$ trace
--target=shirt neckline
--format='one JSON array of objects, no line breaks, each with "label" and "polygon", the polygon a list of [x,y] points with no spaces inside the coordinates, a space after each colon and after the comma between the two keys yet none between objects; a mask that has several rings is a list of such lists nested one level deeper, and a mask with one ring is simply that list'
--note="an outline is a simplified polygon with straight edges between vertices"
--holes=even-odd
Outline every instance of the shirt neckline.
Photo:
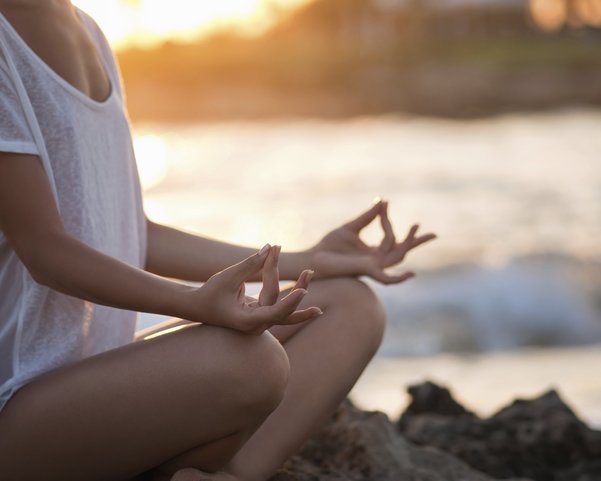
[{"label": "shirt neckline", "polygon": [[80,11],[79,7],[74,7],[77,15],[90,37],[97,55],[101,62],[102,66],[110,84],[110,91],[108,95],[104,100],[98,101],[87,95],[67,81],[49,66],[27,43],[20,35],[4,15],[0,11],[0,18],[5,24],[8,31],[42,69],[46,71],[56,82],[78,99],[90,107],[98,109],[107,106],[116,94],[112,78],[109,73],[109,69],[106,63],[103,55],[99,51],[97,43]]}]

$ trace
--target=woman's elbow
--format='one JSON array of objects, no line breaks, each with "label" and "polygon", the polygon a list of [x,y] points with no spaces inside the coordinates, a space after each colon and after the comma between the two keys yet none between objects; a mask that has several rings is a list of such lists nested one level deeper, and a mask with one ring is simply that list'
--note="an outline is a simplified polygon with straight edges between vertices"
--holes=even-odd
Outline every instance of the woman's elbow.
[{"label": "woman's elbow", "polygon": [[15,250],[18,256],[35,282],[48,287],[54,287],[61,269],[69,268],[67,264],[73,261],[63,253],[69,250],[65,246],[67,240],[64,233],[52,233],[54,234],[44,235],[42,239],[38,238],[36,241],[26,243]]}]

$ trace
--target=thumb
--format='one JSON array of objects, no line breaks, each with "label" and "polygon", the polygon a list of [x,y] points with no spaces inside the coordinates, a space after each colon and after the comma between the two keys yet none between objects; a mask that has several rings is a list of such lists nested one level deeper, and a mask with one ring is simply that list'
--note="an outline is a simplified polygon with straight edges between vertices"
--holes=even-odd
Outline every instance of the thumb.
[{"label": "thumb", "polygon": [[231,266],[223,271],[221,273],[226,275],[228,280],[236,287],[243,283],[252,276],[257,273],[262,269],[270,251],[271,247],[268,243],[261,250],[238,263]]},{"label": "thumb", "polygon": [[391,275],[384,272],[383,270],[375,268],[369,274],[373,279],[385,285],[396,284],[403,282],[414,277],[415,277],[415,273],[410,271],[399,275]]},{"label": "thumb", "polygon": [[212,475],[196,469],[192,468],[179,469],[171,479],[171,481],[209,481]]}]

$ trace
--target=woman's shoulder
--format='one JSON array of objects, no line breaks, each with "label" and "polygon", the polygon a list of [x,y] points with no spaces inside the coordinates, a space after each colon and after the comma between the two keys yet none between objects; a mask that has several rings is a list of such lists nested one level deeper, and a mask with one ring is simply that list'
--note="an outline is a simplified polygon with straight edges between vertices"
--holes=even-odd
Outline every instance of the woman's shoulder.
[{"label": "woman's shoulder", "polygon": [[74,6],[78,13],[82,21],[98,47],[112,73],[112,78],[115,79],[120,95],[122,95],[121,74],[116,56],[104,32],[100,26],[92,16],[77,6]]},{"label": "woman's shoulder", "polygon": [[80,18],[86,27],[88,31],[97,42],[104,47],[108,47],[110,50],[110,45],[108,40],[102,29],[93,17],[89,14],[80,8],[76,6],[74,6]]}]

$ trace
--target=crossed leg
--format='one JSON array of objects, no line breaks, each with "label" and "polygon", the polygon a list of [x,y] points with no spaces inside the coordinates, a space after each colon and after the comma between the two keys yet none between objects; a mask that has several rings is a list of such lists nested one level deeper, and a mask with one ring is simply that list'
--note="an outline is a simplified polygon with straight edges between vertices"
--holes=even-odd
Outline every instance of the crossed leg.
[{"label": "crossed leg", "polygon": [[[290,375],[283,399],[277,407],[221,470],[243,481],[263,481],[270,477],[323,423],[346,396],[380,345],[385,328],[385,312],[378,299],[365,284],[351,277],[313,282],[303,303],[321,307],[325,315],[306,323],[290,326],[273,326],[270,330],[283,344],[289,359]],[[196,457],[201,453],[193,450],[169,464],[170,472],[178,467],[193,466],[201,467]],[[190,481],[198,480],[190,473]]]},{"label": "crossed leg", "polygon": [[[315,289],[315,297],[307,299],[308,305],[323,306],[324,315],[308,323],[284,343],[291,369],[283,400],[228,464],[228,469],[241,478],[253,481],[262,481],[272,475],[325,422],[352,388],[380,345],[385,328],[385,312],[377,297],[366,285],[356,279],[344,278],[324,282]],[[276,338],[281,334],[280,326],[274,326]]]},{"label": "crossed leg", "polygon": [[131,344],[53,371],[21,389],[8,404],[0,416],[0,478],[9,481],[25,481],[41,479],[48,481],[121,481],[151,470],[167,479],[182,468],[193,467],[211,472],[221,470],[229,473],[236,479],[253,481],[266,479],[294,453],[346,395],[379,346],[385,323],[383,311],[375,296],[365,285],[353,279],[315,281],[304,303],[321,306],[325,315],[302,326],[276,327],[260,336],[247,336],[228,329],[205,325],[195,325],[145,341]]},{"label": "crossed leg", "polygon": [[182,330],[146,341],[133,343],[51,371],[18,391],[0,414],[0,480],[5,481],[121,481],[132,478],[197,446],[208,446],[205,456],[198,465],[212,471],[231,458],[221,458],[210,446],[220,447],[227,438],[227,445],[241,445],[280,401],[288,379],[289,367],[285,351],[272,335],[248,336],[229,329],[206,325],[193,325]]}]

